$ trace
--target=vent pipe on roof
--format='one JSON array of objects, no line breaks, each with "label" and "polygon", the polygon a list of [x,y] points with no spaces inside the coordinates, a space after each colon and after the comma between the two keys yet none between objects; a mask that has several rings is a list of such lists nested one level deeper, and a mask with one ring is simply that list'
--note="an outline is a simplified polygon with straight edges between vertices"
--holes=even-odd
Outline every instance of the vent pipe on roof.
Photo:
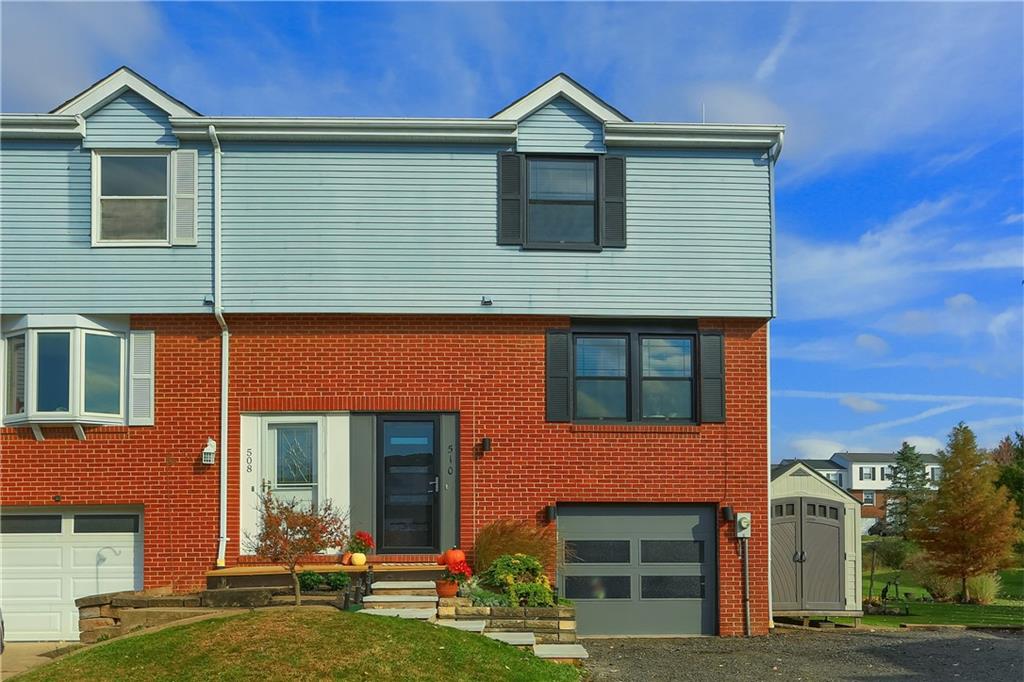
[{"label": "vent pipe on roof", "polygon": [[221,170],[222,152],[215,126],[210,124],[208,131],[213,150],[214,169],[213,174],[213,237],[214,315],[221,329],[220,407],[220,439],[221,445],[219,487],[219,534],[216,567],[226,566],[227,520],[228,448],[228,406],[230,334],[223,313],[222,278]]}]

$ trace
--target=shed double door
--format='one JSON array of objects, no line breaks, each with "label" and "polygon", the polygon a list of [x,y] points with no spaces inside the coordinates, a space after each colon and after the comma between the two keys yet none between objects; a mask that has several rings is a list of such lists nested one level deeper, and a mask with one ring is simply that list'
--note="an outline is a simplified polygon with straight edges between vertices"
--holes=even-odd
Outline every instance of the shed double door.
[{"label": "shed double door", "polygon": [[794,497],[772,500],[771,535],[772,587],[773,611],[815,610],[824,611],[844,610],[845,606],[844,505],[834,500],[805,497]]}]

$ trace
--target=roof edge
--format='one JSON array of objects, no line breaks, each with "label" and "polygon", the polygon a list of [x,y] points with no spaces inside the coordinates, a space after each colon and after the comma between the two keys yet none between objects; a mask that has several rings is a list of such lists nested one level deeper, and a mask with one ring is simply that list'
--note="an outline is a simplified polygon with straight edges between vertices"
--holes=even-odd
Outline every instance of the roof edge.
[{"label": "roof edge", "polygon": [[201,114],[126,66],[123,65],[50,111],[51,114],[67,114],[87,116],[127,90],[132,90],[171,116],[200,116]]},{"label": "roof edge", "polygon": [[492,115],[491,119],[520,121],[560,96],[565,98],[594,118],[603,122],[630,122],[631,119],[563,72],[555,75]]}]

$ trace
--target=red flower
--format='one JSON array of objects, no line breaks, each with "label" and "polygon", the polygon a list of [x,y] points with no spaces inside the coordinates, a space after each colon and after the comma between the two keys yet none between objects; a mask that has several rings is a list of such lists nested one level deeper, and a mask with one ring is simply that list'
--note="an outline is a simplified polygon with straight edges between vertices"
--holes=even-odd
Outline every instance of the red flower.
[{"label": "red flower", "polygon": [[472,570],[466,561],[463,560],[448,564],[446,568],[446,572],[450,578],[461,582],[472,577]]},{"label": "red flower", "polygon": [[373,538],[371,534],[365,531],[358,531],[355,535],[356,538],[363,543],[369,548],[375,548],[375,543]]}]

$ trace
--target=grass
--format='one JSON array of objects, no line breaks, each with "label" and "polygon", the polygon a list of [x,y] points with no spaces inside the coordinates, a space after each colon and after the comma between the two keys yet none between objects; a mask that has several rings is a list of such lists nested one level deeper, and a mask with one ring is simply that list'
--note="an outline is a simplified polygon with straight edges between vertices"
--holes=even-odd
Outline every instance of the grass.
[{"label": "grass", "polygon": [[480,636],[419,622],[305,607],[297,608],[263,609],[235,616],[213,619],[117,640],[64,657],[18,678],[20,682],[79,680],[104,681],[155,680],[351,680],[530,680],[572,681],[580,678],[574,667],[541,661],[531,654]]},{"label": "grass", "polygon": [[[1017,568],[1000,571],[1003,592],[993,605],[946,603],[927,603],[919,600],[930,597],[926,590],[913,582],[908,575],[879,565],[875,572],[873,596],[879,597],[883,587],[895,578],[900,577],[898,601],[892,603],[904,609],[904,615],[895,616],[865,615],[862,620],[863,625],[874,627],[899,627],[901,623],[916,624],[933,624],[984,625],[991,626],[1006,625],[1020,627],[1024,624],[1024,569]],[[865,550],[863,554],[863,595],[867,599],[870,580],[870,552]],[[870,545],[869,541],[865,538],[864,546]],[[842,622],[849,622],[849,619],[838,619]],[[909,594],[910,600],[904,598]],[[905,614],[908,607],[909,615]]]}]

